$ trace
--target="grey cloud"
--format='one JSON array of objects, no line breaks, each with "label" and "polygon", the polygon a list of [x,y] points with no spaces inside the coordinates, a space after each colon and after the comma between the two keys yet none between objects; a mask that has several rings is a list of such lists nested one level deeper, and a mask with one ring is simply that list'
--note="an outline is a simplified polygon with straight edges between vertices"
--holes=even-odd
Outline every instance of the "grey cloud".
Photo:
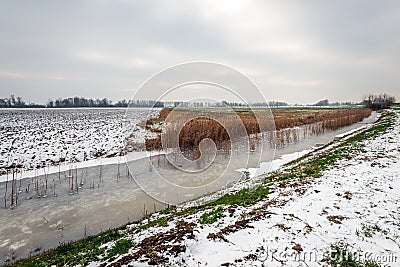
[{"label": "grey cloud", "polygon": [[0,31],[2,35],[0,43],[0,98],[12,93],[20,95],[29,100],[44,103],[49,98],[81,95],[89,97],[128,98],[141,83],[151,75],[168,66],[193,60],[216,61],[230,65],[248,74],[271,99],[293,102],[313,102],[327,97],[331,100],[360,100],[365,93],[381,90],[393,94],[399,99],[399,66],[400,24],[396,21],[400,4],[396,1],[337,1],[333,2],[309,1],[284,3],[272,1],[246,2],[237,10],[231,10],[236,3],[228,1],[223,5],[205,1],[68,1],[61,2],[46,1],[12,1],[0,3]]}]

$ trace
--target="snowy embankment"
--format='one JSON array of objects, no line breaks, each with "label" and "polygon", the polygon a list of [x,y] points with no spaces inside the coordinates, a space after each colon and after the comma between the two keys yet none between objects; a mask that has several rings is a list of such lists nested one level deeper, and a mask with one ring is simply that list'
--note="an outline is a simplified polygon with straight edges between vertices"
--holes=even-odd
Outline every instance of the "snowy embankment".
[{"label": "snowy embankment", "polygon": [[[269,192],[266,197],[249,205],[234,204],[208,207],[194,212],[187,210],[155,214],[141,223],[127,226],[124,238],[132,240],[134,245],[126,254],[112,257],[104,261],[91,262],[90,266],[116,266],[132,264],[136,266],[152,264],[167,264],[189,266],[282,266],[321,266],[332,260],[331,265],[340,258],[335,252],[348,252],[342,256],[358,262],[373,261],[382,265],[397,266],[400,262],[400,160],[400,120],[398,114],[394,123],[384,134],[345,143],[347,139],[333,144],[331,148],[325,148],[325,159],[329,160],[329,155],[337,153],[335,149],[348,146],[345,153],[319,175],[313,175],[271,183],[268,188]],[[283,172],[289,173],[295,169],[290,165]],[[115,247],[115,242],[110,242],[102,247]],[[303,166],[301,162],[296,165]]]}]

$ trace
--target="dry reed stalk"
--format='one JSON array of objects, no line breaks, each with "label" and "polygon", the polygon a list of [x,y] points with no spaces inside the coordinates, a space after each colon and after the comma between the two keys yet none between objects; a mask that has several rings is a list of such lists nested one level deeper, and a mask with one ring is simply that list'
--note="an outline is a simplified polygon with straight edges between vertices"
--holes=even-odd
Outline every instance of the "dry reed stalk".
[{"label": "dry reed stalk", "polygon": [[56,191],[56,186],[54,177],[52,181],[53,183],[53,187],[52,185],[53,192],[53,196],[56,197],[57,196]]},{"label": "dry reed stalk", "polygon": [[81,172],[80,178],[79,189],[81,189],[83,185],[84,172],[85,173],[84,169],[82,169]]},{"label": "dry reed stalk", "polygon": [[7,206],[7,196],[8,186],[9,172],[7,168],[6,173],[6,179],[5,190],[4,203],[6,209]]},{"label": "dry reed stalk", "polygon": [[74,193],[74,173],[70,165],[70,175],[71,173],[70,180],[70,195],[73,195]]},{"label": "dry reed stalk", "polygon": [[46,172],[46,170],[44,167],[45,182],[45,190],[44,195],[48,194],[47,193],[48,183],[48,176]]},{"label": "dry reed stalk", "polygon": [[14,190],[15,194],[15,207],[17,207],[18,203],[18,196],[19,194],[17,188],[17,180],[18,172],[16,169],[16,175],[15,182],[14,186],[15,186]]},{"label": "dry reed stalk", "polygon": [[61,152],[60,154],[58,168],[58,177],[60,184],[61,182]]},{"label": "dry reed stalk", "polygon": [[[214,141],[218,149],[227,150],[226,143],[231,141],[227,131],[232,132],[234,136],[242,137],[239,128],[244,126],[248,136],[256,135],[260,133],[260,127],[256,118],[252,112],[238,112],[240,119],[227,112],[219,111],[219,116],[218,121],[206,117],[198,116],[194,119],[188,120],[188,118],[193,118],[193,114],[199,111],[194,110],[179,110],[174,115],[177,121],[176,124],[169,123],[162,129],[151,127],[154,122],[163,123],[172,109],[164,108],[160,113],[158,118],[149,119],[146,123],[146,129],[160,134],[156,138],[150,139],[146,139],[145,145],[147,151],[162,150],[161,139],[162,134],[167,145],[164,149],[178,146],[183,152],[188,151],[193,151],[193,158],[196,159],[200,157],[199,144],[204,138],[209,138]],[[291,110],[273,110],[275,117],[276,132],[269,135],[270,145],[282,146],[286,143],[294,142],[298,141],[298,133],[291,128],[303,125],[308,125],[305,129],[303,134],[304,138],[308,133],[317,134],[321,134],[328,130],[334,130],[344,126],[350,125],[367,117],[371,114],[371,109],[333,109],[297,111],[295,109],[294,115]],[[183,121],[187,121],[183,128],[178,132],[175,125],[180,125]],[[175,142],[172,138],[179,135],[179,144],[175,144]],[[255,144],[251,143],[251,149],[255,149]]]},{"label": "dry reed stalk", "polygon": [[37,173],[37,169],[35,169],[34,185],[35,186],[34,191],[35,189],[36,193],[37,198],[41,197],[39,195],[39,190],[38,186],[39,186]]},{"label": "dry reed stalk", "polygon": [[12,182],[11,197],[11,208],[15,207],[14,206],[14,195],[15,183],[14,185],[15,178],[14,173],[15,175],[14,169],[12,169]]},{"label": "dry reed stalk", "polygon": [[78,180],[78,171],[76,165],[75,167],[75,192],[78,193],[78,187],[79,189]]},{"label": "dry reed stalk", "polygon": [[23,172],[23,170],[21,167],[20,173],[19,186],[18,193],[22,193],[21,187],[22,187]]}]

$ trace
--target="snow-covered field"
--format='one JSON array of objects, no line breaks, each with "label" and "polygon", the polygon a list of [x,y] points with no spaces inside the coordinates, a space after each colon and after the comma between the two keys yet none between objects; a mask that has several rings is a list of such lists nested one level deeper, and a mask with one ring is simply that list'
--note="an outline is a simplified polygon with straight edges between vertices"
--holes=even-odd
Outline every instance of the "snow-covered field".
[{"label": "snow-covered field", "polygon": [[[141,224],[128,226],[127,238],[132,240],[135,245],[126,254],[108,259],[101,266],[145,266],[156,263],[177,266],[322,266],[327,265],[322,259],[336,259],[335,250],[351,253],[353,259],[360,262],[372,261],[383,266],[400,266],[400,260],[400,117],[398,112],[395,123],[387,132],[376,138],[362,141],[361,149],[353,150],[318,177],[305,177],[271,184],[267,198],[249,206],[233,205],[221,207],[219,213],[217,207],[195,213],[188,212],[178,216],[171,216],[159,213],[149,218],[159,222],[145,230],[138,230],[138,226],[145,224],[145,219]],[[206,215],[210,218],[210,212],[218,215],[214,223],[201,224],[200,220]],[[105,247],[114,247],[114,241],[105,245]],[[91,266],[98,266],[101,262],[91,262]],[[334,145],[342,145],[339,140]],[[346,253],[343,257],[351,255]]]},{"label": "snow-covered field", "polygon": [[26,170],[54,165],[61,161],[70,162],[80,162],[92,160],[98,158],[107,158],[116,156],[126,149],[127,144],[131,145],[130,150],[140,147],[143,143],[146,132],[139,124],[146,118],[148,110],[140,109],[130,112],[129,121],[123,118],[127,109],[99,109],[84,108],[80,109],[0,109],[0,174],[8,166],[15,164]]}]

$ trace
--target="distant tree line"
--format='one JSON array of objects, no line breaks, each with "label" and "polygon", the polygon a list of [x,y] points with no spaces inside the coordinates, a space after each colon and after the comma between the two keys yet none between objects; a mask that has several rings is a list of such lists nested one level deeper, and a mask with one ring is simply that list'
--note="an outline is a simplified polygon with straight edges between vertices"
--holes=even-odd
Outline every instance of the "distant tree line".
[{"label": "distant tree line", "polygon": [[121,100],[114,103],[106,98],[100,99],[88,99],[81,97],[75,97],[71,98],[66,98],[62,99],[60,98],[55,100],[49,99],[46,106],[52,108],[66,108],[89,107],[129,107],[163,107],[162,103],[152,100],[137,100],[133,101]]},{"label": "distant tree line", "polygon": [[388,108],[395,103],[395,99],[393,96],[386,94],[370,94],[364,98],[363,103],[365,106],[370,108],[373,110],[379,110]]},{"label": "distant tree line", "polygon": [[251,106],[258,107],[263,107],[267,106],[272,107],[282,107],[289,106],[289,104],[285,102],[277,101],[269,101],[268,103],[264,102],[256,103],[251,104]]},{"label": "distant tree line", "polygon": [[40,105],[33,103],[29,103],[27,104],[22,98],[18,96],[16,97],[13,95],[12,95],[8,98],[0,98],[0,108],[34,108],[45,107],[44,105]]},{"label": "distant tree line", "polygon": [[[161,101],[149,100],[120,100],[114,103],[106,98],[100,99],[89,99],[82,97],[74,97],[53,99],[49,99],[46,105],[42,105],[33,103],[26,103],[21,97],[12,95],[8,98],[0,99],[0,108],[68,108],[91,107],[97,108],[114,107],[137,107],[141,108],[148,107],[156,107],[160,108],[165,107],[191,107],[195,108],[210,107],[223,107],[227,106],[234,107],[244,107],[248,106],[255,107],[282,107],[291,106],[285,102],[276,101],[252,103],[246,104],[242,103],[222,101],[214,103],[202,102]],[[371,94],[364,98],[361,104],[374,110],[388,108],[395,103],[395,98],[387,94],[381,94],[373,95]],[[316,103],[308,106],[334,106],[353,105],[356,103],[350,102],[340,102],[330,103],[326,98]]]},{"label": "distant tree line", "polygon": [[190,107],[194,108],[213,107],[223,107],[227,106],[234,107],[246,107],[244,106],[260,107],[271,106],[269,107],[289,106],[289,104],[285,102],[274,101],[244,104],[244,103],[222,101],[214,103],[204,102],[193,102],[171,101],[140,100],[120,100],[114,103],[110,100],[106,98],[100,99],[95,99],[80,97],[74,97],[53,99],[49,99],[46,105],[43,105],[31,103],[27,104],[19,97],[12,95],[8,98],[0,99],[0,108],[14,108],[35,107],[46,108],[44,107],[53,108],[69,108],[92,107],[96,108],[113,107],[156,107],[160,108],[165,107]]},{"label": "distant tree line", "polygon": [[322,107],[323,106],[348,106],[358,104],[356,103],[347,101],[345,102],[335,102],[331,103],[327,100],[329,99],[324,99],[319,101],[313,105],[312,106]]},{"label": "distant tree line", "polygon": [[46,108],[44,107],[53,108],[66,108],[89,107],[128,107],[128,105],[131,107],[162,107],[164,103],[151,100],[139,100],[133,101],[121,100],[114,103],[106,98],[100,99],[89,99],[81,97],[60,98],[53,100],[54,99],[49,99],[46,105],[37,104],[33,103],[26,103],[20,96],[14,97],[16,96],[12,95],[7,98],[0,98],[0,108]]},{"label": "distant tree line", "polygon": [[122,100],[128,105],[129,102],[129,107],[164,107],[164,102],[157,101],[153,100],[131,100],[128,102],[125,101],[127,100]]},{"label": "distant tree line", "polygon": [[62,99],[60,98],[55,100],[49,99],[47,103],[47,107],[54,108],[61,108],[80,107],[108,107],[112,106],[112,102],[107,99],[108,98],[98,99],[88,99],[81,97],[74,97],[72,98],[66,98]]}]

